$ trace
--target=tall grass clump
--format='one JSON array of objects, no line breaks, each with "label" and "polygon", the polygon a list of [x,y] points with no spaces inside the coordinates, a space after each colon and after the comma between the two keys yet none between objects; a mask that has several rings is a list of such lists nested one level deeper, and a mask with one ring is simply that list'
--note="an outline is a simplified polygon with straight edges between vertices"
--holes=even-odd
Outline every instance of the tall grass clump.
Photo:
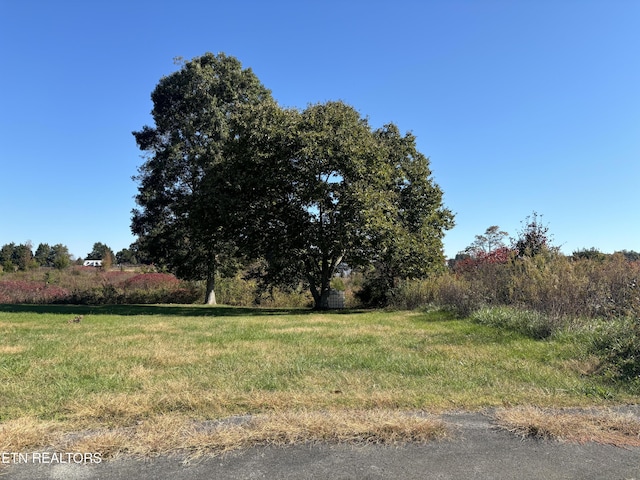
[{"label": "tall grass clump", "polygon": [[623,317],[611,320],[598,322],[590,328],[589,343],[590,351],[601,359],[601,370],[604,375],[613,380],[620,380],[634,383],[640,393],[640,318]]},{"label": "tall grass clump", "polygon": [[439,279],[436,276],[431,278],[400,282],[397,287],[393,290],[389,296],[389,304],[395,308],[406,310],[413,310],[426,307],[434,303],[436,299],[436,293]]},{"label": "tall grass clump", "polygon": [[489,308],[485,307],[477,310],[471,314],[470,318],[474,322],[498,328],[502,328],[515,331],[532,338],[537,339],[546,339],[556,332],[560,330],[565,326],[565,322],[556,317],[551,317],[543,313],[533,310],[527,310],[503,306]]}]

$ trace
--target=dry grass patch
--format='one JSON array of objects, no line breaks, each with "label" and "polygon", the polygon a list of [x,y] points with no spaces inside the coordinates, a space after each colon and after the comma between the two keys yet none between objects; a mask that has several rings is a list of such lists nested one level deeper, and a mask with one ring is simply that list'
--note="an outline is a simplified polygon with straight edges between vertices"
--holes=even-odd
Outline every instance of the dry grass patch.
[{"label": "dry grass patch", "polygon": [[0,346],[0,354],[14,354],[21,353],[26,350],[26,347],[17,345],[3,345],[5,346]]},{"label": "dry grass patch", "polygon": [[320,327],[315,327],[311,326],[307,327],[301,326],[296,327],[280,328],[271,330],[272,333],[281,334],[287,334],[292,333],[296,334],[301,333],[320,333],[324,330]]},{"label": "dry grass patch", "polygon": [[58,442],[62,437],[60,425],[54,422],[46,422],[30,417],[24,417],[0,423],[0,452],[22,452],[28,449],[51,444]]},{"label": "dry grass patch", "polygon": [[149,394],[135,394],[119,393],[121,394],[101,395],[94,395],[87,399],[78,399],[70,401],[66,408],[69,417],[75,424],[88,425],[94,425],[97,423],[113,426],[118,426],[130,424],[148,416],[153,409],[153,404]]},{"label": "dry grass patch", "polygon": [[621,446],[631,446],[640,447],[640,418],[634,415],[618,413],[608,409],[583,411],[542,409],[537,407],[526,406],[515,408],[499,410],[495,415],[501,427],[524,437],[541,438],[580,443],[593,442]]},{"label": "dry grass patch", "polygon": [[313,442],[397,445],[409,442],[426,442],[447,437],[447,431],[443,422],[432,417],[386,410],[361,411],[283,412],[231,418],[225,421],[205,422],[195,422],[185,417],[173,415],[161,415],[141,422],[136,426],[122,429],[91,432],[78,438],[65,448],[77,451],[100,451],[103,457],[112,457],[124,454],[142,456],[177,453],[187,453],[192,457],[208,454],[217,454],[250,447],[271,445],[280,446]]},{"label": "dry grass patch", "polygon": [[570,371],[576,372],[582,376],[589,376],[593,375],[599,371],[602,367],[602,363],[597,357],[593,356],[589,356],[588,358],[580,359],[570,359],[563,362],[562,365]]}]

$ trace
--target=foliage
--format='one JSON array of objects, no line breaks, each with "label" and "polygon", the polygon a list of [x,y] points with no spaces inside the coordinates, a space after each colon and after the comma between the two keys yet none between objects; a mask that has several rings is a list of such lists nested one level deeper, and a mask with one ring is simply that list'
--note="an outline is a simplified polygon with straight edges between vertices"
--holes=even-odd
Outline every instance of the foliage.
[{"label": "foliage", "polygon": [[582,259],[589,259],[601,261],[605,260],[607,256],[599,251],[594,247],[589,249],[585,249],[577,250],[572,253],[572,257],[577,260]]},{"label": "foliage", "polygon": [[[452,226],[452,214],[442,206],[442,191],[431,181],[427,158],[416,151],[415,138],[408,134],[401,137],[396,126],[389,124],[375,132],[353,107],[340,102],[329,102],[310,106],[302,112],[289,112],[286,127],[277,135],[270,135],[282,148],[272,147],[274,158],[260,172],[276,183],[274,188],[251,209],[263,212],[259,225],[265,241],[262,247],[266,277],[271,282],[308,283],[316,308],[325,308],[332,280],[342,262],[346,262],[351,267],[374,267],[380,284],[391,284],[398,278],[423,276],[443,268],[442,243],[443,231]],[[256,181],[248,175],[244,176],[249,181]],[[254,186],[243,191],[256,191]]]},{"label": "foliage", "polygon": [[66,246],[61,244],[57,244],[52,247],[45,243],[38,244],[34,257],[34,259],[40,267],[48,267],[55,268],[60,270],[69,267],[71,264],[71,256]]},{"label": "foliage", "polygon": [[505,247],[503,238],[509,235],[506,231],[501,231],[498,226],[489,226],[483,235],[476,235],[474,242],[464,251],[474,256],[483,255],[487,255],[497,250],[503,249]]},{"label": "foliage", "polygon": [[417,151],[413,135],[402,136],[393,124],[374,132],[356,110],[340,101],[311,105],[303,111],[280,108],[250,70],[242,70],[239,61],[230,57],[207,54],[184,64],[181,70],[161,80],[152,95],[155,127],[133,132],[140,148],[148,155],[136,178],[140,184],[132,225],[141,251],[182,278],[206,279],[210,292],[221,268],[231,276],[243,261],[262,262],[255,276],[262,285],[296,286],[303,282],[310,289],[316,308],[325,308],[332,278],[340,263],[346,260],[353,266],[376,264],[387,278],[422,276],[443,266],[442,232],[453,225],[451,212],[442,207],[442,191],[431,181],[427,158]]},{"label": "foliage", "polygon": [[476,251],[473,255],[466,255],[454,263],[452,267],[453,271],[460,273],[470,272],[481,268],[484,266],[490,265],[505,264],[512,261],[515,251],[507,247],[503,246],[494,250],[486,252],[481,250]]},{"label": "foliage", "polygon": [[453,214],[442,205],[442,190],[432,181],[428,158],[417,151],[415,136],[408,134],[401,136],[397,126],[390,124],[374,132],[380,144],[379,151],[390,169],[389,181],[384,187],[384,196],[386,203],[381,203],[383,210],[375,215],[375,228],[369,234],[375,247],[372,257],[373,269],[369,270],[360,298],[370,306],[383,306],[388,304],[395,289],[401,281],[408,279],[425,278],[443,271],[445,263],[442,248],[442,239],[445,231],[453,227]]},{"label": "foliage", "polygon": [[51,253],[51,248],[49,244],[44,243],[40,243],[37,248],[35,252],[34,257],[39,266],[53,266],[49,265],[49,261]]},{"label": "foliage", "polygon": [[157,273],[140,273],[128,271],[108,271],[83,267],[72,267],[63,271],[49,268],[4,275],[0,282],[0,303],[11,304],[46,304],[55,303],[91,305],[137,303],[193,303],[201,293],[197,285],[181,281],[172,275]]},{"label": "foliage", "polygon": [[172,275],[164,273],[148,273],[146,274],[139,274],[126,280],[123,285],[127,289],[149,290],[156,289],[168,289],[174,287],[181,282],[176,277]]},{"label": "foliage", "polygon": [[440,278],[438,283],[436,284],[435,303],[446,309],[451,311],[459,317],[463,318],[467,317],[483,305],[483,299],[481,293],[471,286],[471,282],[463,278],[447,275]]},{"label": "foliage", "polygon": [[138,265],[139,263],[135,250],[132,245],[131,248],[125,248],[116,253],[115,260],[118,265]]},{"label": "foliage", "polygon": [[541,216],[537,212],[533,212],[533,214],[525,219],[525,225],[519,233],[517,238],[512,240],[513,247],[517,252],[519,257],[531,257],[548,252],[557,253],[558,249],[551,246],[551,238],[548,232],[550,227],[541,223]]},{"label": "foliage", "polygon": [[160,80],[152,94],[154,127],[146,126],[134,133],[138,146],[147,156],[136,178],[139,183],[137,199],[138,208],[133,211],[132,230],[138,237],[137,245],[141,252],[155,263],[167,267],[181,278],[207,280],[207,302],[215,303],[214,285],[219,268],[231,268],[236,251],[237,232],[230,221],[236,213],[240,213],[236,207],[234,182],[239,176],[239,170],[226,166],[242,153],[237,150],[238,132],[246,117],[243,113],[243,106],[258,104],[270,98],[269,92],[249,69],[243,69],[239,61],[231,56],[207,54],[183,64],[180,70]]},{"label": "foliage", "polygon": [[618,253],[624,256],[627,260],[632,261],[640,261],[640,252],[638,252],[631,250],[624,250],[615,253]]},{"label": "foliage", "polygon": [[17,270],[24,271],[37,266],[37,264],[33,257],[32,247],[30,242],[23,244],[19,244],[11,243],[3,245],[0,249],[0,265],[3,269],[3,271],[12,271]]},{"label": "foliage", "polygon": [[415,280],[405,280],[398,282],[397,286],[393,289],[392,294],[387,296],[388,300],[387,305],[391,305],[395,308],[399,308],[405,310],[413,310],[432,305],[438,302],[439,295],[438,290],[442,277],[435,276],[431,276],[425,279]]},{"label": "foliage", "polygon": [[43,304],[58,303],[69,297],[70,293],[67,289],[54,285],[49,285],[44,282],[35,282],[16,280],[3,280],[0,281],[0,304],[22,303],[31,304]]},{"label": "foliage", "polygon": [[[85,259],[88,260],[103,260],[103,265],[111,259],[111,264],[115,256],[115,255],[109,246],[106,245],[106,244],[99,242],[94,243],[92,251],[88,253]],[[107,268],[111,266],[109,265]]]},{"label": "foliage", "polygon": [[512,330],[536,339],[548,338],[560,333],[582,337],[571,341],[583,343],[586,335],[587,352],[597,358],[600,364],[596,372],[615,380],[633,381],[640,385],[639,369],[640,347],[640,289],[638,283],[640,276],[640,262],[627,260],[622,253],[604,256],[588,254],[568,257],[549,251],[533,256],[518,257],[514,251],[506,261],[481,263],[482,255],[475,259],[470,257],[456,265],[454,270],[431,281],[411,281],[395,292],[392,305],[402,307],[406,305],[426,307],[434,304],[452,311],[458,315],[490,326]]},{"label": "foliage", "polygon": [[621,254],[610,255],[603,259],[565,257],[559,254],[549,254],[533,257],[511,257],[505,262],[486,263],[478,265],[469,260],[459,263],[452,274],[466,283],[469,295],[481,298],[484,305],[510,305],[541,312],[552,317],[564,317],[611,318],[640,315],[640,291],[638,284],[640,277],[640,262],[628,262]]}]

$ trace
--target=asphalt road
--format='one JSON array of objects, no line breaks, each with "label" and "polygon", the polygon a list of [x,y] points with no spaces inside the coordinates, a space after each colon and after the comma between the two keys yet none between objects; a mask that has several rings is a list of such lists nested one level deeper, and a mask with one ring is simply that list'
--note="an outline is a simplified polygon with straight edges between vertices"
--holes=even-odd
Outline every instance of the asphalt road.
[{"label": "asphalt road", "polygon": [[479,413],[462,413],[442,416],[454,433],[450,439],[419,445],[411,444],[398,447],[313,444],[279,448],[273,447],[260,447],[219,457],[207,457],[186,463],[179,457],[161,457],[149,459],[122,458],[95,464],[76,465],[72,464],[15,463],[0,470],[0,479],[31,480],[57,479],[148,480],[212,479],[217,480],[264,479],[329,479],[333,480],[350,479],[477,479],[506,480],[521,479],[640,480],[640,448],[626,448],[590,443],[581,445],[547,440],[523,439],[506,431],[494,428],[490,418]]}]

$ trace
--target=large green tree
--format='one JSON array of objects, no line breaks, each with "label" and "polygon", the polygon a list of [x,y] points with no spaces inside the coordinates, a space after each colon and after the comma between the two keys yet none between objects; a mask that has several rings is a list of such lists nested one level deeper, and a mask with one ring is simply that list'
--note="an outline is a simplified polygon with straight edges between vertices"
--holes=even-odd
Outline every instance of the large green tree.
[{"label": "large green tree", "polygon": [[446,268],[442,242],[445,231],[453,227],[453,214],[443,206],[443,193],[437,184],[433,182],[429,159],[417,150],[416,139],[411,133],[401,135],[397,126],[390,123],[375,132],[380,160],[389,170],[390,174],[384,187],[384,194],[387,204],[378,221],[378,226],[373,236],[376,240],[373,254],[375,273],[382,282],[383,288],[391,289],[398,279],[422,278]]},{"label": "large green tree", "polygon": [[215,278],[220,269],[231,268],[238,249],[234,217],[238,203],[230,194],[234,192],[234,178],[243,174],[230,166],[238,154],[238,131],[246,120],[247,108],[271,99],[270,93],[260,82],[250,69],[243,69],[238,60],[223,54],[215,55],[208,53],[183,64],[181,70],[161,79],[152,94],[154,127],[146,126],[134,133],[138,146],[147,156],[136,178],[140,185],[136,199],[138,206],[133,212],[132,230],[138,237],[137,246],[147,258],[170,269],[182,278],[206,280],[206,303],[215,304]]},{"label": "large green tree", "polygon": [[[441,238],[445,229],[452,227],[452,215],[442,204],[442,192],[431,180],[428,159],[417,151],[414,136],[400,135],[396,126],[391,124],[375,132],[355,109],[341,102],[329,102],[310,106],[302,112],[269,113],[270,122],[260,122],[248,136],[249,149],[256,175],[244,174],[245,192],[258,192],[255,200],[245,196],[255,213],[252,224],[262,232],[261,251],[266,263],[266,280],[291,284],[293,277],[307,282],[317,308],[327,308],[331,280],[342,261],[354,266],[373,265],[384,269],[387,277],[419,277],[444,267]],[[248,164],[244,172],[253,171]]]},{"label": "large green tree", "polygon": [[413,135],[401,135],[392,123],[375,132],[354,108],[339,101],[312,105],[301,111],[280,108],[254,74],[232,57],[208,54],[185,63],[179,71],[162,79],[152,94],[154,125],[133,133],[139,146],[146,154],[146,160],[139,170],[138,208],[133,211],[132,228],[141,255],[172,270],[182,278],[207,279],[207,303],[215,303],[214,282],[217,271],[232,269],[239,258],[259,260],[265,282],[291,285],[303,280],[309,287],[317,309],[327,307],[331,279],[342,261],[352,265],[384,265],[392,277],[422,276],[444,266],[441,241],[444,230],[452,226],[452,214],[442,206],[442,191],[432,182],[428,159],[417,151]]}]

